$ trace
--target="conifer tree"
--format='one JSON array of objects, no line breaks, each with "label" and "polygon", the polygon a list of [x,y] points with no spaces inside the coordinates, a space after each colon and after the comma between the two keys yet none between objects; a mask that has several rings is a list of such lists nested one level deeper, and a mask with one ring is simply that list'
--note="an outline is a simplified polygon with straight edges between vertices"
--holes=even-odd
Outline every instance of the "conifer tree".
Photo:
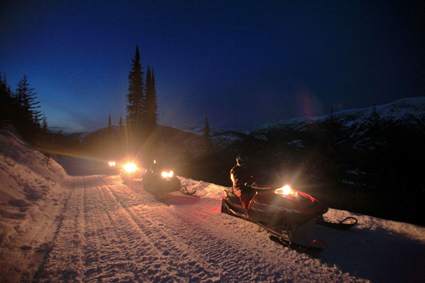
[{"label": "conifer tree", "polygon": [[152,133],[155,129],[157,125],[158,114],[157,112],[158,108],[157,101],[157,96],[155,82],[155,78],[154,71],[152,68],[152,72],[150,67],[149,64],[147,68],[146,83],[146,119],[147,129],[149,133]]},{"label": "conifer tree", "polygon": [[108,129],[108,139],[112,139],[112,133],[113,135],[112,128],[111,117],[109,114]]},{"label": "conifer tree", "polygon": [[44,134],[47,134],[48,132],[48,127],[47,118],[45,114],[46,113],[44,113],[41,124],[42,129]]},{"label": "conifer tree", "polygon": [[144,86],[143,81],[143,75],[142,66],[140,62],[140,55],[138,45],[136,47],[135,57],[132,60],[132,68],[128,76],[129,80],[129,84],[127,98],[128,98],[126,122],[127,126],[127,134],[128,142],[130,146],[130,150],[136,150],[140,145],[141,139],[143,135],[145,126],[144,124],[146,101]]},{"label": "conifer tree", "polygon": [[120,116],[118,128],[117,135],[118,143],[118,145],[121,149],[124,145],[125,137],[125,132],[123,122],[122,116]]},{"label": "conifer tree", "polygon": [[36,100],[37,98],[36,94],[33,88],[30,88],[26,75],[25,74],[18,84],[15,94],[16,108],[16,122],[15,126],[22,132],[20,133],[33,138],[38,134],[41,129],[41,111],[38,110],[40,102]]},{"label": "conifer tree", "polygon": [[208,117],[208,113],[206,111],[205,120],[205,125],[203,131],[204,138],[205,144],[205,149],[207,154],[211,153],[212,147],[210,132],[210,129]]},{"label": "conifer tree", "polygon": [[7,123],[11,123],[12,121],[13,105],[14,105],[13,101],[12,92],[7,84],[5,75],[3,80],[0,72],[0,128],[6,124]]},{"label": "conifer tree", "polygon": [[208,118],[208,114],[206,111],[205,120],[205,126],[203,130],[204,136],[208,141],[210,138],[210,130]]},{"label": "conifer tree", "polygon": [[372,127],[379,128],[381,120],[380,114],[379,113],[375,104],[374,103],[370,116],[366,118],[366,122]]},{"label": "conifer tree", "polygon": [[122,137],[124,132],[124,128],[123,123],[122,116],[120,116],[118,130],[118,134],[120,137],[120,138]]}]

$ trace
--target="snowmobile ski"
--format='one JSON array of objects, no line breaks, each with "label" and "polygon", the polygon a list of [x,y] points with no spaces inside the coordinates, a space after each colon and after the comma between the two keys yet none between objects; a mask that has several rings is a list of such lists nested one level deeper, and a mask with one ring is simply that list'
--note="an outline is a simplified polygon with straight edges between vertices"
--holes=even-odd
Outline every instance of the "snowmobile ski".
[{"label": "snowmobile ski", "polygon": [[[336,223],[328,222],[323,219],[318,220],[317,219],[316,224],[331,228],[341,230],[345,230],[349,229],[355,225],[357,224],[357,219],[354,217],[350,217],[347,217],[338,223]],[[348,221],[351,223],[346,223]]]},{"label": "snowmobile ski", "polygon": [[[326,249],[327,246],[325,242],[321,240],[317,239],[313,240],[310,244],[306,245],[304,245],[292,242],[277,236],[271,235],[268,237],[273,241],[279,244],[299,252],[311,255],[320,253],[321,252]],[[323,246],[321,247],[315,247],[311,246],[319,242],[323,244]]]},{"label": "snowmobile ski", "polygon": [[180,192],[185,195],[192,195],[196,193],[196,189],[194,188],[189,189],[185,186],[183,186],[180,188]]},{"label": "snowmobile ski", "polygon": [[[274,235],[270,235],[269,238],[273,241],[284,246],[302,253],[310,254],[310,255],[319,253],[326,249],[327,248],[327,244],[323,240],[317,239],[314,240],[307,245],[305,245],[297,243],[291,241],[288,235],[284,234],[282,234],[263,224],[259,222],[254,222],[268,231]],[[323,247],[320,247],[312,246],[317,243],[322,243]]]}]

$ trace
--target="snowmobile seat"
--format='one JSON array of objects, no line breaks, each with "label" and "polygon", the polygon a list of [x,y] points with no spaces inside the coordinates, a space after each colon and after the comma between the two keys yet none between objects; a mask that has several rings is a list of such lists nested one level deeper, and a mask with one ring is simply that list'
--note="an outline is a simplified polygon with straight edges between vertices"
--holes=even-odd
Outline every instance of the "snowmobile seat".
[{"label": "snowmobile seat", "polygon": [[234,194],[233,187],[227,187],[225,190],[225,192],[227,196],[233,203],[238,205],[242,205],[240,201],[240,200],[237,195]]}]

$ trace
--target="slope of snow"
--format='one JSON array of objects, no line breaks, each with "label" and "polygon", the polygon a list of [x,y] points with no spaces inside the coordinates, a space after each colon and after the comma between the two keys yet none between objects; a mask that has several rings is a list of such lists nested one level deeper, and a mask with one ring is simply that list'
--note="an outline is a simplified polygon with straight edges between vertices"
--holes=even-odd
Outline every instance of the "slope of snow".
[{"label": "slope of snow", "polygon": [[332,222],[347,216],[356,216],[360,223],[348,231],[340,231],[308,224],[299,232],[299,241],[320,238],[328,243],[328,249],[316,256],[309,256],[280,246],[269,240],[267,232],[252,223],[220,213],[220,199],[224,188],[217,185],[181,177],[182,185],[198,189],[195,196],[186,196],[176,193],[171,194],[167,201],[159,202],[143,189],[142,180],[136,180],[127,186],[123,185],[118,175],[87,175],[87,170],[81,162],[78,168],[73,168],[73,176],[65,174],[62,168],[52,160],[46,167],[43,155],[33,150],[13,134],[0,131],[1,216],[0,269],[0,282],[56,282],[61,281],[82,282],[321,282],[423,282],[425,275],[423,260],[425,253],[425,228],[413,225],[332,209],[324,217]]},{"label": "slope of snow", "polygon": [[[394,120],[401,120],[407,115],[418,117],[424,120],[425,116],[425,97],[414,97],[412,98],[406,98],[390,103],[376,106],[376,110],[382,118],[389,117],[391,116]],[[350,126],[353,124],[359,124],[372,113],[374,107],[367,107],[365,108],[343,110],[334,113],[335,117],[345,122],[345,126]],[[279,125],[304,123],[310,121],[320,121],[326,119],[330,115],[322,115],[324,116],[312,117],[300,117],[281,120],[274,124],[266,124],[258,128],[257,130],[264,128],[265,129]]]}]

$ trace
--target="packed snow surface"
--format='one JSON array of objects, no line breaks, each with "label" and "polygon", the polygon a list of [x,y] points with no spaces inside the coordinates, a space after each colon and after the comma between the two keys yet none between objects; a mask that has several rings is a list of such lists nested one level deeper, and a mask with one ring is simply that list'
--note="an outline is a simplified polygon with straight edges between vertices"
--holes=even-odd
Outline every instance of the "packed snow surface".
[{"label": "packed snow surface", "polygon": [[396,222],[334,209],[330,210],[324,217],[329,221],[337,221],[348,216],[358,217],[359,224],[347,232],[308,224],[300,233],[300,240],[319,238],[327,242],[328,248],[317,256],[305,255],[276,244],[268,238],[269,234],[257,225],[219,212],[223,187],[213,184],[180,177],[183,185],[197,189],[197,194],[189,197],[173,192],[166,201],[160,202],[143,189],[142,181],[138,179],[128,185],[123,185],[118,175],[108,175],[90,166],[90,161],[62,157],[57,160],[66,170],[54,160],[49,160],[10,132],[0,131],[0,210],[0,282],[7,282],[247,282],[423,282],[425,275],[424,263],[425,253],[425,228],[406,223]]}]

